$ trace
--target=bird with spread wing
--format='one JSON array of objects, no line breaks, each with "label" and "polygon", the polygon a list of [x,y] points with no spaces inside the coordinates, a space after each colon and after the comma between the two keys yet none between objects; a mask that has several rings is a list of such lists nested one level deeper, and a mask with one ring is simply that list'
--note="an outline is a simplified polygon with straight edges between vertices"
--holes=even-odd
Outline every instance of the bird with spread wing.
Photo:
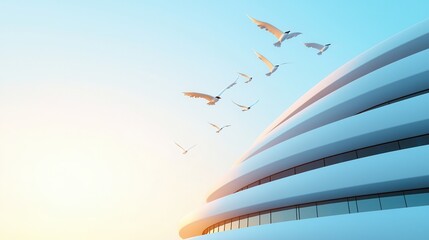
[{"label": "bird with spread wing", "polygon": [[183,92],[185,96],[188,96],[192,98],[202,98],[206,100],[208,105],[215,105],[221,98],[220,96],[228,89],[229,89],[235,85],[237,84],[238,77],[237,75],[237,79],[234,82],[230,84],[217,95],[216,96],[212,96],[207,94],[195,92]]},{"label": "bird with spread wing", "polygon": [[250,83],[248,82],[252,81],[253,77],[252,76],[248,76],[247,74],[242,73],[238,73],[238,74],[247,79],[244,83]]},{"label": "bird with spread wing", "polygon": [[259,28],[264,29],[272,34],[279,40],[273,44],[273,45],[277,47],[281,47],[281,43],[285,40],[290,39],[299,35],[303,33],[297,32],[290,33],[290,31],[283,32],[274,26],[266,22],[260,21],[248,16],[250,20],[256,24]]},{"label": "bird with spread wing", "polygon": [[283,63],[275,65],[272,64],[267,58],[255,51],[255,53],[260,60],[267,66],[270,72],[269,72],[264,75],[269,76],[270,76],[277,70],[280,65],[286,64],[288,63]]},{"label": "bird with spread wing", "polygon": [[216,124],[210,123],[209,122],[210,125],[217,129],[216,133],[220,133],[220,130],[221,132],[224,128],[232,126],[230,125],[226,125],[222,127],[217,126]]},{"label": "bird with spread wing", "polygon": [[247,106],[241,105],[233,101],[232,102],[236,105],[242,109],[242,111],[247,111],[251,109],[251,107],[252,107],[260,101],[258,99],[255,103],[249,106]]},{"label": "bird with spread wing", "polygon": [[309,48],[313,48],[318,50],[320,51],[316,54],[320,55],[328,49],[331,44],[326,44],[324,45],[316,43],[304,43],[305,46]]},{"label": "bird with spread wing", "polygon": [[194,145],[190,147],[187,149],[184,148],[177,143],[175,141],[175,143],[179,148],[183,150],[182,154],[184,154],[184,155],[188,153],[188,151],[195,147],[197,145]]}]

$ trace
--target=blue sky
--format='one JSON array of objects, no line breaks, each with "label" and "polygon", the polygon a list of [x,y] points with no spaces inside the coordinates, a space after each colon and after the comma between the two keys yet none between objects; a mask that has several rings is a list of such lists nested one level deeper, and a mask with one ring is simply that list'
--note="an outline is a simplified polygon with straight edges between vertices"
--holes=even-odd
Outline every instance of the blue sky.
[{"label": "blue sky", "polygon": [[[0,193],[0,239],[178,239],[178,223],[181,217],[205,201],[205,197],[229,168],[250,146],[256,137],[294,101],[327,75],[355,56],[404,29],[428,18],[428,1],[193,1],[6,1],[0,1],[0,153],[1,178]],[[238,71],[254,75],[254,81],[245,85],[243,81],[223,95],[223,99],[215,106],[208,106],[201,100],[184,97],[182,91],[193,91],[216,94],[235,79]],[[268,22],[283,30],[299,31],[304,34],[290,40],[280,48],[273,47],[274,37],[254,25],[245,15]],[[275,63],[288,62],[269,78],[265,77],[267,69],[253,54],[254,49]],[[315,50],[304,48],[303,42],[332,43],[331,49],[318,57]],[[248,105],[259,99],[259,103],[249,112],[241,112],[230,100]],[[233,125],[220,134],[216,135],[208,122]],[[186,146],[197,145],[188,155],[182,156],[174,141]]]}]

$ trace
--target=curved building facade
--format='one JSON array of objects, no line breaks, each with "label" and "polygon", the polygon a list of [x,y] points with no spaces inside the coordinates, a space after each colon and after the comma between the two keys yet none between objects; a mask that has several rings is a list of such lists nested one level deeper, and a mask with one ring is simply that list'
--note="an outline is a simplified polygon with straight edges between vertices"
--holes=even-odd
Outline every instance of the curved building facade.
[{"label": "curved building facade", "polygon": [[410,28],[384,41],[353,59],[326,77],[291,106],[262,133],[250,150],[233,166],[216,189],[208,196],[206,204],[184,218],[180,230],[180,236],[185,239],[202,240],[218,240],[351,239],[427,239],[427,229],[429,222],[429,20]]}]

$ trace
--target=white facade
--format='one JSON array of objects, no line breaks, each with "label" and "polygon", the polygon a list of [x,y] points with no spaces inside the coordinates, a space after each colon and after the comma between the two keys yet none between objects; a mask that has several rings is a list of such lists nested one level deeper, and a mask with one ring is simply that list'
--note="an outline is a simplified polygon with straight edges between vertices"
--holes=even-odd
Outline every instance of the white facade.
[{"label": "white facade", "polygon": [[[220,184],[207,198],[207,204],[184,218],[179,235],[185,239],[201,240],[304,239],[427,239],[426,229],[429,225],[429,194],[425,190],[416,194],[412,190],[429,189],[429,88],[429,20],[410,28],[379,44],[358,56],[329,75],[285,111],[258,139],[254,145],[233,167]],[[329,215],[323,216],[323,209],[330,204],[327,200],[338,200],[338,206],[348,206],[348,212]],[[297,220],[274,222],[274,218],[279,210],[289,208],[296,212]],[[238,216],[243,219],[242,228],[232,230]],[[369,210],[372,202],[379,201],[379,208]],[[392,199],[401,199],[391,210]],[[354,212],[350,204],[355,204],[360,210]],[[419,204],[414,204],[411,200],[419,196]],[[285,174],[280,178],[276,177],[281,170]],[[346,158],[335,164],[336,158]],[[252,184],[247,190],[242,188]]]}]

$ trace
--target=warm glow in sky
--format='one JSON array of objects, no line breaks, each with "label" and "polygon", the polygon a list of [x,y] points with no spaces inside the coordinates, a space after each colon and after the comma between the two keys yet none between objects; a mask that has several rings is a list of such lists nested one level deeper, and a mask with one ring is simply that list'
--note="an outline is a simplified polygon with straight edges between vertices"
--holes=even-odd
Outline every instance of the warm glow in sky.
[{"label": "warm glow in sky", "polygon": [[[350,3],[334,1],[173,1],[168,3],[159,1],[35,1],[5,0],[0,3],[0,239],[15,240],[87,240],[178,239],[178,225],[181,218],[204,202],[207,195],[226,171],[247,149],[261,132],[296,99],[328,74],[356,55],[392,35],[427,18],[428,1],[357,1]],[[253,74],[254,80],[249,84],[240,83],[223,95],[223,99],[215,106],[206,106],[203,100],[186,98],[181,92],[192,91],[216,94],[236,78],[237,71]],[[285,30],[300,31],[303,35],[291,40],[280,49],[273,47],[274,37],[258,28],[247,18],[247,14]],[[287,61],[292,63],[283,66],[268,79],[263,74],[268,70],[254,55],[253,48],[278,63]],[[317,56],[315,51],[304,47],[302,43],[307,41],[333,44],[324,56]],[[249,105],[258,99],[259,103],[250,112],[241,112],[230,100]],[[208,122],[233,125],[217,135]],[[185,157],[175,145],[175,140],[185,147],[197,144]]]}]

